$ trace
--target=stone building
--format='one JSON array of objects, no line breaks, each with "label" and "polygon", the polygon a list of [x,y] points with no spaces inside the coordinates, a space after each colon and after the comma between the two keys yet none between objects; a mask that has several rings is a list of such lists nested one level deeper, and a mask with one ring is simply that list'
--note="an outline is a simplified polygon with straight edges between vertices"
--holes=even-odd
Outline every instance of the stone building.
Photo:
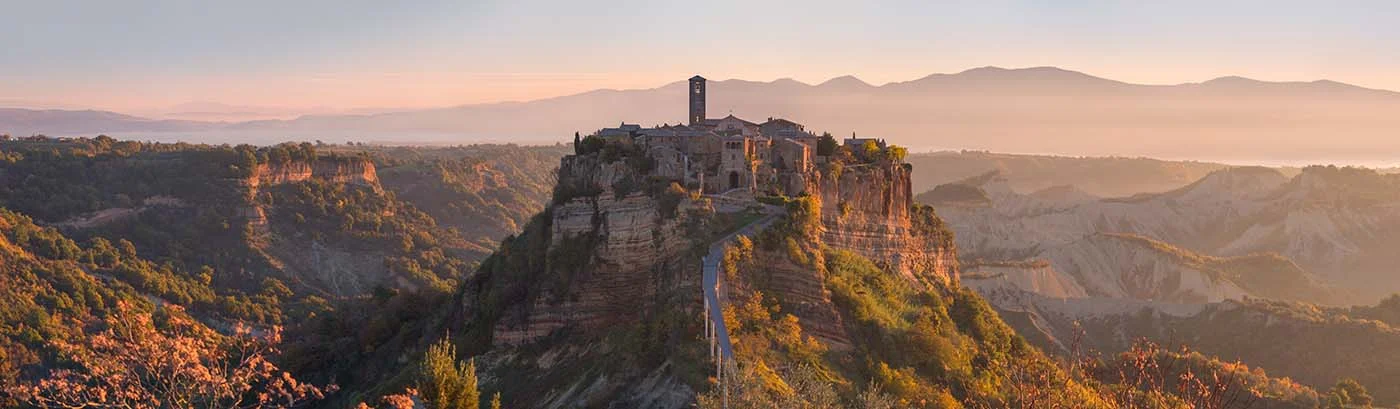
[{"label": "stone building", "polygon": [[689,79],[689,87],[688,91],[689,97],[689,125],[694,126],[701,125],[706,119],[706,79],[698,75]]},{"label": "stone building", "polygon": [[[762,124],[745,120],[731,114],[721,118],[706,118],[707,79],[697,75],[688,80],[687,95],[689,106],[688,124],[667,125],[644,128],[634,124],[621,123],[618,127],[600,129],[595,135],[608,140],[622,140],[639,145],[655,162],[652,174],[678,181],[693,189],[699,189],[708,194],[783,194],[792,196],[804,193],[808,185],[810,174],[822,160],[815,155],[820,137],[807,131],[803,125],[789,119],[768,117]],[[850,139],[846,143],[863,143],[865,139]]]}]

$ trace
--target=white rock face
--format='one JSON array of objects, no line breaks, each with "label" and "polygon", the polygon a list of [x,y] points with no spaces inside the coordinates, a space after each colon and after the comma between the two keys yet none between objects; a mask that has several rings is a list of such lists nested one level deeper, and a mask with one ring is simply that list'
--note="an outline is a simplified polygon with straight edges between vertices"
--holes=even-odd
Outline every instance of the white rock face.
[{"label": "white rock face", "polygon": [[983,178],[981,186],[992,200],[989,206],[941,206],[936,209],[956,233],[957,243],[964,260],[1049,262],[1049,267],[1015,276],[1003,270],[1005,284],[1054,297],[1078,295],[1066,282],[1073,282],[1088,296],[1179,302],[1212,302],[1249,295],[1239,284],[1194,269],[1180,260],[1142,246],[1123,242],[1103,233],[1126,233],[1150,238],[1204,255],[1227,257],[1269,252],[1282,254],[1325,282],[1364,296],[1355,302],[1367,302],[1400,289],[1400,280],[1393,279],[1400,256],[1385,248],[1400,245],[1400,183],[1393,178],[1363,171],[1329,168],[1309,168],[1291,180],[1268,168],[1236,168],[1216,172],[1191,185],[1170,192],[1119,199],[1092,199],[1063,187],[1026,195],[1012,191],[1003,178]]}]

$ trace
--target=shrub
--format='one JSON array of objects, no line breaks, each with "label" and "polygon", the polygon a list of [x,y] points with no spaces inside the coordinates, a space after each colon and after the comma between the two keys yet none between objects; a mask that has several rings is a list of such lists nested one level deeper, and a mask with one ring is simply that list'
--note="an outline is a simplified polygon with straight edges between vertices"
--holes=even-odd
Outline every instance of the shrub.
[{"label": "shrub", "polygon": [[606,143],[604,139],[596,135],[589,135],[581,140],[577,149],[577,153],[581,155],[585,155],[597,152],[603,150]]},{"label": "shrub", "polygon": [[677,216],[677,210],[681,202],[689,197],[689,193],[678,183],[672,182],[658,195],[657,199],[662,216],[666,218],[673,218]]}]

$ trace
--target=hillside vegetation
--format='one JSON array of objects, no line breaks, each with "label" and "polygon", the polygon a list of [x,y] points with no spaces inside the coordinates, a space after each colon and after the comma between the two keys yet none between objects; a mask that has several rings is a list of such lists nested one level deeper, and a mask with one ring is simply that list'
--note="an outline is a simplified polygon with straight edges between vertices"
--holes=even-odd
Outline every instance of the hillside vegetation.
[{"label": "hillside vegetation", "polygon": [[[1260,394],[1263,389],[1289,391],[1285,398],[1317,396],[1311,390],[1252,373],[1227,366],[1198,361],[1197,356],[1166,354],[1150,343],[1128,353],[1089,360],[1056,360],[1043,354],[1010,329],[978,293],[950,282],[909,280],[852,252],[825,247],[803,229],[813,207],[800,204],[808,197],[791,204],[787,222],[751,240],[743,239],[726,249],[723,270],[735,290],[730,293],[732,304],[725,309],[725,319],[734,339],[736,359],[728,391],[715,390],[700,397],[700,407],[717,407],[726,398],[732,407],[922,407],[945,408],[980,407],[1241,407],[1257,401],[1283,402]],[[800,281],[815,279],[820,292],[804,291]],[[831,309],[836,316],[819,319],[824,309]],[[1190,358],[1194,365],[1178,364]]]},{"label": "hillside vegetation", "polygon": [[[172,271],[187,272],[199,291],[175,298],[220,306],[198,310],[219,312],[223,317],[274,323],[327,310],[341,297],[367,295],[379,288],[435,288],[440,292],[450,291],[488,253],[490,244],[510,233],[546,200],[551,174],[563,149],[490,146],[435,148],[394,148],[290,144],[267,147],[158,144],[115,140],[105,137],[64,140],[31,138],[0,143],[7,159],[0,163],[0,205],[58,228],[79,241],[96,240],[118,243]],[[251,298],[270,286],[289,290],[286,304],[254,303]]]},{"label": "hillside vegetation", "polygon": [[[116,246],[100,238],[81,246],[52,229],[35,225],[28,217],[0,208],[0,306],[0,376],[0,407],[146,407],[152,402],[177,399],[195,406],[216,407],[273,398],[276,404],[289,406],[324,397],[321,387],[299,382],[268,361],[276,355],[280,328],[267,326],[256,331],[237,323],[218,321],[205,325],[188,316],[181,304],[204,312],[224,306],[211,304],[211,291],[182,273],[138,257],[125,240]],[[276,307],[286,295],[285,288],[271,287],[251,300],[258,306]]]}]

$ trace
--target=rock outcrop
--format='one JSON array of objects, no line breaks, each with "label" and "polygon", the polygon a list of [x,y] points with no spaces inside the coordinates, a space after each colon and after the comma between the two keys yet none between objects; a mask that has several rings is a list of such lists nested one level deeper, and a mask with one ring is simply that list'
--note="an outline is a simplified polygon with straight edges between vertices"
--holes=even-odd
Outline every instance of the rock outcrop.
[{"label": "rock outcrop", "polygon": [[261,186],[266,186],[306,181],[314,178],[334,183],[347,183],[363,185],[378,188],[378,178],[374,164],[366,158],[321,158],[313,162],[295,161],[278,164],[265,163],[257,165],[251,176],[244,180],[244,184],[255,191]]},{"label": "rock outcrop", "polygon": [[[667,218],[657,200],[640,191],[619,194],[622,185],[642,178],[623,162],[599,163],[596,156],[569,156],[562,160],[559,181],[562,189],[598,193],[572,198],[549,207],[549,252],[587,252],[587,267],[579,270],[565,288],[552,288],[553,297],[535,297],[527,315],[499,321],[494,328],[495,344],[517,344],[534,340],[566,326],[588,330],[604,329],[613,324],[636,322],[647,303],[656,301],[657,292],[685,287],[694,287],[695,300],[699,298],[698,261],[682,257],[692,243],[684,232],[688,209],[703,208],[707,204],[688,201],[679,204],[675,215]],[[552,265],[555,270],[584,267]]]},{"label": "rock outcrop", "polygon": [[306,181],[316,179],[333,183],[345,183],[366,186],[378,192],[382,192],[374,163],[365,158],[338,158],[321,158],[312,162],[294,161],[278,164],[264,163],[256,166],[251,176],[238,181],[246,190],[248,205],[238,209],[238,214],[246,219],[260,235],[267,233],[267,219],[265,209],[258,205],[255,198],[262,187]]},{"label": "rock outcrop", "polygon": [[[480,284],[509,294],[509,303],[490,325],[492,343],[503,357],[518,351],[544,350],[547,357],[583,339],[593,343],[565,353],[571,363],[589,362],[587,348],[607,349],[614,331],[677,325],[676,320],[699,325],[702,305],[700,252],[713,239],[731,231],[709,224],[724,219],[735,224],[748,219],[711,217],[715,213],[747,214],[748,209],[764,206],[748,198],[750,192],[733,196],[697,198],[669,184],[684,182],[660,175],[627,156],[604,161],[601,153],[565,156],[560,162],[553,202],[519,237],[503,246],[502,252],[517,252],[529,247],[529,258],[540,262],[515,262],[507,255],[485,272]],[[828,247],[853,251],[906,276],[914,285],[957,282],[956,252],[950,236],[929,234],[920,220],[936,219],[928,209],[913,209],[908,166],[885,162],[806,172],[791,181],[821,202],[821,242]],[[820,268],[768,249],[758,264],[765,274],[721,279],[719,300],[744,297],[761,292],[778,300],[803,323],[804,330],[834,350],[849,350],[852,340]],[[587,406],[601,396],[689,396],[695,392],[679,385],[671,373],[656,375],[657,368],[632,367],[611,379],[597,378],[541,393],[537,407]],[[556,358],[524,364],[539,372],[552,373]],[[483,305],[478,291],[463,297],[464,308]],[[657,310],[694,317],[694,321],[654,316]],[[654,404],[657,408],[689,403],[688,397]],[[562,330],[569,339],[545,338]],[[529,349],[499,348],[534,343]],[[641,378],[661,380],[651,386]]]},{"label": "rock outcrop", "polygon": [[883,163],[846,166],[838,172],[814,172],[811,178],[813,182],[809,189],[816,192],[822,203],[823,241],[827,245],[855,252],[873,260],[884,263],[912,279],[919,275],[946,283],[957,281],[957,260],[953,247],[914,234],[910,210],[914,204],[910,184],[910,170],[907,165]]}]

